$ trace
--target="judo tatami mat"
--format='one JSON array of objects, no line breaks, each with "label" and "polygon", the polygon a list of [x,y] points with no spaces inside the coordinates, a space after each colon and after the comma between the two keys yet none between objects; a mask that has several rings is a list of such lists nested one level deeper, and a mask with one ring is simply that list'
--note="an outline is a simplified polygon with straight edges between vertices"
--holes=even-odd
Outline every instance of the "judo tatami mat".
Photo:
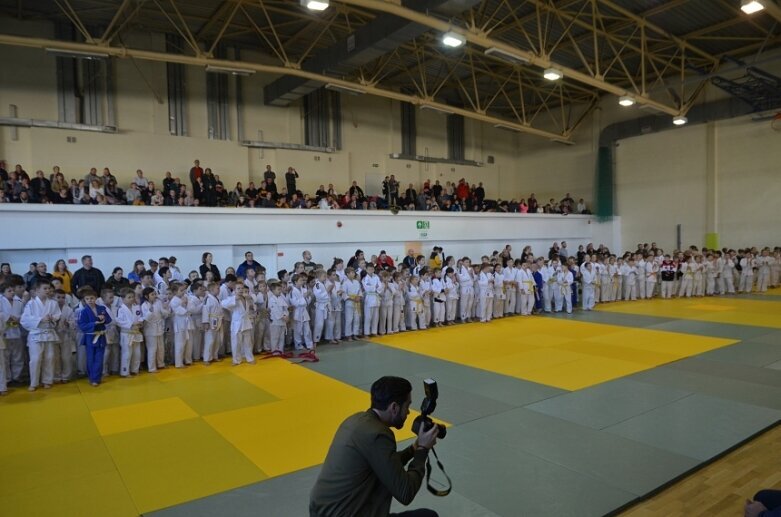
[{"label": "judo tatami mat", "polygon": [[619,302],[599,305],[599,311],[614,312],[626,314],[641,315],[719,323],[777,328],[781,330],[781,299],[774,295],[781,290],[775,288],[772,293],[768,295],[746,297],[736,296],[693,298],[678,298],[667,300],[656,299],[639,302]]},{"label": "judo tatami mat", "polygon": [[[229,360],[207,366],[200,364],[184,370],[168,369],[127,379],[111,377],[97,390],[83,380],[32,393],[18,388],[0,400],[0,515],[115,516],[138,515],[316,465],[323,461],[334,432],[345,415],[365,409],[370,403],[364,391],[279,358],[252,365],[230,366]],[[400,439],[412,437],[411,429],[396,432]]]},{"label": "judo tatami mat", "polygon": [[373,342],[513,377],[567,390],[577,390],[691,356],[736,343],[734,340],[602,324],[587,323],[560,318],[512,317],[493,321],[488,324],[470,324],[432,329],[424,334],[413,332],[373,338]]},{"label": "judo tatami mat", "polygon": [[[602,515],[628,504],[781,419],[781,330],[599,311],[549,317],[516,318],[386,337],[409,342],[396,345],[359,342],[320,348],[321,362],[299,365],[276,359],[235,367],[226,362],[123,379],[112,377],[97,390],[82,381],[31,393],[18,387],[0,401],[0,515],[113,516],[152,514],[164,517],[211,515],[307,515],[308,495],[336,428],[347,415],[368,407],[368,387],[379,375],[402,375],[412,380],[414,408],[422,398],[421,380],[432,376],[439,382],[441,395],[436,415],[454,425],[438,448],[456,487],[449,497],[440,500],[422,490],[411,507],[428,506],[448,516]],[[668,331],[685,322],[685,334]],[[397,435],[402,439],[412,436],[408,430]]]}]

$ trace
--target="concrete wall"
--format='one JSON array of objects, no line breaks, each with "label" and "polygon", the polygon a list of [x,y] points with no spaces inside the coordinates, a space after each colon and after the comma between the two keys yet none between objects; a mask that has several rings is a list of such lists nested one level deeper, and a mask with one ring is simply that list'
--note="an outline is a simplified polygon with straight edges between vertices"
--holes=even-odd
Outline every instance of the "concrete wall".
[{"label": "concrete wall", "polygon": [[[343,211],[154,207],[23,205],[0,204],[0,221],[7,222],[0,262],[10,262],[14,271],[26,271],[28,262],[44,260],[51,267],[59,258],[74,261],[74,266],[83,254],[92,254],[98,268],[111,270],[115,265],[130,268],[134,260],[176,255],[181,270],[198,268],[203,251],[213,252],[215,263],[222,268],[240,263],[246,250],[253,250],[257,260],[271,270],[292,267],[305,249],[311,250],[316,261],[329,267],[334,257],[349,258],[359,248],[369,257],[383,249],[393,258],[402,258],[410,247],[428,255],[434,245],[442,246],[448,255],[475,259],[511,244],[517,257],[525,245],[531,245],[535,254],[546,254],[553,241],[566,240],[571,250],[589,242],[617,245],[609,236],[616,233],[612,225],[599,224],[588,216],[430,213],[402,212],[397,215],[376,211]],[[429,228],[418,229],[417,221],[427,221]]]}]

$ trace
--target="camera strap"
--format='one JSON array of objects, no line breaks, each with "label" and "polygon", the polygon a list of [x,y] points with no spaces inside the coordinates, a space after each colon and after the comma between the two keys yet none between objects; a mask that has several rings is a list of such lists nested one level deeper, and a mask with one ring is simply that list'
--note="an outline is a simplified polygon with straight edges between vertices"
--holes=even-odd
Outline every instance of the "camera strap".
[{"label": "camera strap", "polygon": [[432,468],[429,455],[426,461],[426,467],[427,475],[426,473],[427,488],[430,493],[436,496],[441,497],[447,496],[452,491],[452,482],[445,470],[443,465],[439,459],[434,447],[431,451],[435,458],[436,463],[438,467],[447,480],[447,488],[443,490],[439,490],[431,485],[430,476],[431,478]]}]

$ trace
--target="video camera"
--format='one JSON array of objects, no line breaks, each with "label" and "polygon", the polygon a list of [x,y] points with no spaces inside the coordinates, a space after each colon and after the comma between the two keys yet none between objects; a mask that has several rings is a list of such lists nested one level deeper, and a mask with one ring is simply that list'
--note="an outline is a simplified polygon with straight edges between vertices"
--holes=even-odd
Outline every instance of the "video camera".
[{"label": "video camera", "polygon": [[[435,424],[429,415],[433,413],[435,409],[438,396],[438,389],[436,381],[432,379],[424,379],[424,385],[425,397],[421,406],[421,415],[415,418],[412,425],[412,430],[416,435],[420,433],[421,425],[424,432],[429,430]],[[445,438],[447,430],[444,426],[438,426],[438,431],[437,438],[441,439]]]}]

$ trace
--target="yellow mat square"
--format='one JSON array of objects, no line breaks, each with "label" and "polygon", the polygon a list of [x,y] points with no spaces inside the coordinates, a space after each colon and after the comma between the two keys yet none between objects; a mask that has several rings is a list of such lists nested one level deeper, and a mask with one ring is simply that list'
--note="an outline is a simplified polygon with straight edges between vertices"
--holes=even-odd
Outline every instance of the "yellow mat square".
[{"label": "yellow mat square", "polygon": [[62,393],[58,393],[59,386],[45,393],[55,395],[49,398],[22,390],[16,390],[0,401],[0,458],[36,450],[42,447],[61,445],[99,436],[89,412],[81,397],[72,393],[76,388],[66,384]]},{"label": "yellow mat square", "polygon": [[268,403],[278,400],[276,397],[236,375],[232,375],[229,371],[225,371],[206,376],[187,377],[166,382],[166,386],[190,407],[200,415],[204,415]]},{"label": "yellow mat square", "polygon": [[165,424],[198,417],[197,413],[178,397],[116,407],[92,412],[92,416],[101,435],[106,436],[118,433]]},{"label": "yellow mat square", "polygon": [[634,302],[621,302],[598,306],[599,311],[611,312],[710,322],[777,328],[781,328],[781,301],[775,301],[770,297],[766,300],[754,300],[731,296],[727,297],[711,297],[706,300],[689,298],[664,300],[657,299]]},{"label": "yellow mat square", "polygon": [[[52,445],[48,441],[42,442],[40,448],[6,456],[2,459],[2,467],[0,471],[0,497],[11,496],[15,493],[33,490],[37,488],[64,483],[84,477],[85,473],[97,474],[115,472],[116,468],[102,439],[97,437],[69,443]],[[9,512],[8,515],[23,515],[15,512]],[[4,514],[9,509],[4,509],[0,514]]]},{"label": "yellow mat square", "polygon": [[182,421],[113,435],[104,438],[107,446],[138,510],[142,513],[158,509],[263,480],[266,476],[200,418]]},{"label": "yellow mat square", "polygon": [[159,381],[156,375],[149,375],[143,374],[138,376],[124,378],[116,376],[105,377],[100,386],[96,388],[91,386],[86,379],[79,380],[77,384],[84,400],[90,410],[94,411],[158,400],[175,396],[174,392],[166,384]]},{"label": "yellow mat square", "polygon": [[2,515],[15,516],[26,516],[89,517],[94,516],[127,517],[137,517],[139,513],[123,483],[122,476],[116,470],[107,472],[93,473],[82,471],[84,475],[80,477],[67,478],[58,483],[43,485],[37,485],[29,490],[0,496],[0,507]]},{"label": "yellow mat square", "polygon": [[[436,333],[384,336],[373,341],[384,345],[510,376],[569,390],[580,389],[706,351],[733,344],[735,340],[705,337],[694,335],[582,322],[546,317],[506,318],[487,325],[467,325],[440,330]],[[479,335],[465,329],[480,328]]]}]

